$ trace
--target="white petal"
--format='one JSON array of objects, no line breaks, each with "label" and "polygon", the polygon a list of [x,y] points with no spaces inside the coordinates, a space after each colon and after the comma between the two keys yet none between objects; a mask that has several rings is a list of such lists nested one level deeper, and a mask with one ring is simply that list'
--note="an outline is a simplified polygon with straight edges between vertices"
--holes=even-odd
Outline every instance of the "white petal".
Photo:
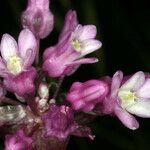
[{"label": "white petal", "polygon": [[126,108],[127,111],[140,117],[146,118],[150,118],[150,100],[138,100],[138,102],[129,107]]},{"label": "white petal", "polygon": [[144,84],[136,93],[137,96],[141,98],[149,98],[150,100],[150,79],[146,79],[145,83]]},{"label": "white petal", "polygon": [[92,25],[86,25],[81,28],[78,28],[81,30],[78,30],[78,35],[77,39],[82,42],[82,41],[90,39],[94,39],[96,36],[97,31],[96,26]]},{"label": "white petal", "polygon": [[30,30],[26,29],[25,29],[23,30],[22,30],[20,34],[18,39],[19,53],[22,59],[23,57],[24,61],[26,59],[26,55],[28,52],[26,51],[31,50],[33,51],[32,54],[35,54],[33,56],[35,59],[37,47],[37,42],[33,34]]},{"label": "white petal", "polygon": [[130,77],[121,87],[120,90],[129,90],[136,91],[138,89],[144,84],[145,80],[145,76],[143,72],[140,71],[136,73],[132,76],[131,75],[131,79]]},{"label": "white petal", "polygon": [[3,58],[6,62],[10,60],[8,59],[13,56],[16,56],[18,52],[18,49],[17,44],[14,38],[8,34],[4,34],[2,38],[0,48],[1,54]]},{"label": "white petal", "polygon": [[102,45],[102,43],[101,42],[97,40],[94,40],[90,39],[92,40],[87,40],[81,43],[81,55],[84,56],[88,54],[93,52],[94,51],[98,50]]}]

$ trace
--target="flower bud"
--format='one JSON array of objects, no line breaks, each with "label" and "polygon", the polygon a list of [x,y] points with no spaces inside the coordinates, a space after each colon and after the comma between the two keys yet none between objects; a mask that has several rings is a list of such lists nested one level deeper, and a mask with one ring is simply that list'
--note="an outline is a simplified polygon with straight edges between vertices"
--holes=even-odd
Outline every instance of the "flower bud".
[{"label": "flower bud", "polygon": [[13,150],[11,149],[16,150],[28,150],[26,149],[31,150],[32,148],[32,143],[33,141],[31,137],[26,136],[23,130],[21,129],[19,130],[13,135],[6,135],[5,142],[5,150]]},{"label": "flower bud", "polygon": [[72,86],[68,94],[67,95],[67,99],[71,104],[73,109],[77,110],[81,110],[87,112],[92,111],[97,103],[98,103],[103,99],[104,99],[108,92],[108,87],[107,83],[104,82],[99,80],[90,80],[83,83],[79,82],[75,82]]},{"label": "flower bud", "polygon": [[41,83],[38,90],[38,95],[39,93],[40,98],[47,99],[48,99],[49,95],[49,89],[47,84],[45,83]]},{"label": "flower bud", "polygon": [[54,18],[52,13],[49,8],[49,0],[28,0],[28,3],[27,8],[22,14],[22,15],[21,19],[23,28],[27,28],[31,30],[33,32],[37,39],[42,39],[48,36],[52,30],[53,28],[54,22]]}]

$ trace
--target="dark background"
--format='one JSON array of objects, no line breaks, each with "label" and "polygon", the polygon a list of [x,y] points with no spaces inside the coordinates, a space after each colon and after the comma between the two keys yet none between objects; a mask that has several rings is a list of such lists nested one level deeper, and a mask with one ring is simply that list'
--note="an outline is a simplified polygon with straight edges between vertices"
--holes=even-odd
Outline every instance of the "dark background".
[{"label": "dark background", "polygon": [[[90,65],[85,65],[80,67],[76,73],[72,76],[66,79],[64,85],[65,89],[68,89],[73,81],[85,81],[89,79],[96,78],[107,74],[112,76],[116,70],[122,70],[126,75],[134,73],[137,71],[141,70],[145,72],[150,72],[150,61],[149,56],[150,44],[150,9],[147,1],[143,0],[52,0],[51,5],[51,9],[55,16],[55,27],[53,31],[50,36],[43,40],[41,46],[41,51],[47,47],[56,43],[57,42],[57,38],[62,26],[65,13],[70,9],[75,9],[77,12],[79,20],[81,24],[96,24],[98,32],[97,38],[101,40],[104,46],[98,51],[90,55],[95,56],[99,58],[100,62],[96,64]],[[92,141],[82,138],[71,137],[71,140],[69,144],[68,150],[97,150],[104,149],[127,150],[150,150],[150,119],[142,119],[138,118],[140,122],[140,127],[137,131],[132,131],[124,127],[116,118],[106,117],[98,117],[91,125],[93,131],[96,136],[96,140]],[[20,16],[21,12],[25,9],[27,0],[3,0],[0,5],[0,36],[7,32],[17,38],[18,35],[21,29],[20,22]]]}]

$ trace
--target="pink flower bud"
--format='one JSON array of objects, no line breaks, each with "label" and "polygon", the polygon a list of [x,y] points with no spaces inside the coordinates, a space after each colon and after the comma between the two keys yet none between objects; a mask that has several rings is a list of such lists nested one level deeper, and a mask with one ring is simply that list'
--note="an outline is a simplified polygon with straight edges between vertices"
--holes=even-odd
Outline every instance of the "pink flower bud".
[{"label": "pink flower bud", "polygon": [[22,24],[23,28],[27,28],[31,30],[33,32],[37,39],[42,39],[48,36],[52,30],[54,25],[54,18],[52,13],[49,8],[49,0],[28,0],[28,4],[27,8],[23,13],[21,19],[22,20]]},{"label": "pink flower bud", "polygon": [[67,99],[71,104],[73,109],[77,110],[81,110],[87,112],[92,111],[97,103],[98,103],[105,98],[105,97],[108,93],[109,89],[107,83],[104,82],[99,80],[91,80],[84,82],[85,83],[77,82],[73,83],[69,92],[67,95]]},{"label": "pink flower bud", "polygon": [[32,143],[33,141],[31,137],[26,136],[23,130],[21,129],[19,130],[13,135],[6,135],[5,142],[5,150],[32,150],[33,146],[32,148]]}]

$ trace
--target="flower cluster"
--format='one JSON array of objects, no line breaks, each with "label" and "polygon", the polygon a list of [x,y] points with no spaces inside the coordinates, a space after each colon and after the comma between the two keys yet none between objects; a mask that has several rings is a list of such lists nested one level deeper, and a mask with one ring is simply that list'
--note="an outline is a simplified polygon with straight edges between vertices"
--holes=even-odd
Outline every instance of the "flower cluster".
[{"label": "flower cluster", "polygon": [[[75,72],[81,64],[90,64],[95,63],[99,60],[96,58],[86,58],[87,55],[99,49],[102,45],[100,41],[96,39],[97,30],[95,25],[82,25],[78,23],[76,11],[70,10],[67,13],[65,17],[64,25],[58,39],[58,43],[45,49],[42,57],[41,66],[37,65],[40,63],[34,60],[41,60],[39,55],[40,41],[50,34],[54,26],[54,16],[49,8],[50,0],[28,0],[28,4],[26,9],[22,14],[21,19],[23,28],[19,35],[18,42],[9,34],[3,34],[0,46],[0,75],[1,79],[0,84],[0,127],[6,128],[5,139],[5,150],[48,150],[65,150],[71,135],[82,137],[87,137],[93,140],[95,136],[92,133],[91,129],[86,125],[86,121],[90,122],[94,118],[103,115],[117,116],[122,123],[128,128],[133,130],[139,128],[139,123],[133,115],[145,118],[150,118],[150,75],[141,71],[129,76],[123,76],[123,71],[117,71],[112,78],[108,76],[103,77],[99,79],[94,79],[83,82],[74,82],[67,93],[63,97],[60,89],[62,82],[65,76],[69,76]],[[16,96],[9,97],[9,93],[12,93]],[[7,130],[8,124],[10,128]],[[91,114],[94,117],[91,119]]]}]

